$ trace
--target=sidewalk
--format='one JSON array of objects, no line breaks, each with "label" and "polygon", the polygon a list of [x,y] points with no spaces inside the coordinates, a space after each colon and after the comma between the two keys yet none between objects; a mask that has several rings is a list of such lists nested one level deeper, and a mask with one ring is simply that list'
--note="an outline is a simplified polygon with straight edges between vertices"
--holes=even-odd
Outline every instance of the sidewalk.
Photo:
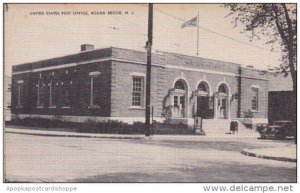
[{"label": "sidewalk", "polygon": [[29,127],[17,126],[10,125],[5,127],[5,133],[11,133],[29,135],[33,135],[55,137],[75,137],[96,138],[119,139],[144,139],[163,140],[195,141],[216,141],[214,140],[222,141],[235,140],[233,141],[239,140],[250,139],[254,140],[257,139],[257,136],[249,135],[248,136],[237,134],[229,134],[221,133],[218,135],[155,135],[150,137],[146,137],[142,134],[109,134],[87,133],[80,133],[72,131],[50,130],[46,130],[33,127]]},{"label": "sidewalk", "polygon": [[266,148],[256,149],[244,149],[240,152],[243,154],[248,156],[266,159],[278,160],[279,161],[297,162],[296,148],[296,144],[286,144],[279,147]]},{"label": "sidewalk", "polygon": [[109,134],[86,133],[69,132],[63,131],[40,130],[34,129],[26,129],[12,128],[6,127],[5,130],[6,133],[10,133],[28,135],[46,136],[53,137],[76,137],[95,138],[100,138],[119,139],[143,139],[146,137],[143,135],[137,135]]}]

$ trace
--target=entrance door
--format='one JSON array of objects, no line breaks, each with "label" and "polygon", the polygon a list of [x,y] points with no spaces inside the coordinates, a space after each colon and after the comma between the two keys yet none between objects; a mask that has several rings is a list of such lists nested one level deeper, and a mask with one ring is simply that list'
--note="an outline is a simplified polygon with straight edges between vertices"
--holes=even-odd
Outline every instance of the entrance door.
[{"label": "entrance door", "polygon": [[218,89],[217,100],[217,118],[223,119],[227,119],[228,118],[229,110],[229,89],[227,85],[225,84],[221,84]]},{"label": "entrance door", "polygon": [[209,115],[209,104],[208,97],[204,96],[200,96],[198,97],[197,98],[197,116],[203,118],[207,118]]},{"label": "entrance door", "polygon": [[226,98],[223,98],[219,99],[218,103],[218,107],[219,117],[217,118],[225,119],[226,117],[226,110],[227,112],[226,105]]},{"label": "entrance door", "polygon": [[174,95],[174,100],[173,115],[175,117],[184,118],[185,116],[185,96]]}]

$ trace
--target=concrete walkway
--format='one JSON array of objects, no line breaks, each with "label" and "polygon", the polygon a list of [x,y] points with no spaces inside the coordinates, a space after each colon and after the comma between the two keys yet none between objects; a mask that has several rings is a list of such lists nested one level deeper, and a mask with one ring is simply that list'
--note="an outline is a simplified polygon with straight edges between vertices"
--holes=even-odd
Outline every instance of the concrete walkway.
[{"label": "concrete walkway", "polygon": [[282,161],[297,162],[296,148],[296,144],[286,144],[280,147],[265,148],[257,149],[244,149],[240,152],[243,154],[248,156],[266,159],[270,159],[275,160]]},{"label": "concrete walkway", "polygon": [[121,139],[144,139],[165,140],[169,140],[192,141],[209,141],[217,139],[220,141],[234,140],[251,139],[257,139],[257,135],[248,135],[221,133],[218,135],[157,135],[146,137],[142,134],[109,134],[87,133],[80,133],[72,131],[61,131],[45,130],[41,130],[37,128],[13,126],[6,126],[5,131],[7,133],[11,133],[29,135],[60,137],[77,137],[94,138],[98,138]]},{"label": "concrete walkway", "polygon": [[143,135],[124,135],[111,134],[107,134],[87,133],[83,133],[71,132],[59,131],[55,131],[47,130],[49,131],[44,130],[30,129],[26,129],[10,128],[6,127],[5,130],[6,133],[11,133],[29,135],[45,136],[60,137],[76,137],[95,138],[102,138],[121,139],[142,139],[146,137]]}]

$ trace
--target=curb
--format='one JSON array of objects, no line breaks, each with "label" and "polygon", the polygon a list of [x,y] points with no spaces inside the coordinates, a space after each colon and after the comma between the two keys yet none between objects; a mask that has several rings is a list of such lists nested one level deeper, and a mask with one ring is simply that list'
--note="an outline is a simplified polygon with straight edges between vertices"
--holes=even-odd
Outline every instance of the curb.
[{"label": "curb", "polygon": [[132,137],[124,136],[126,137],[118,136],[101,136],[87,135],[83,135],[65,134],[58,134],[40,133],[30,133],[18,131],[5,131],[5,133],[11,133],[15,134],[30,135],[40,136],[55,137],[69,137],[86,138],[98,138],[115,139],[144,139],[144,137]]},{"label": "curb", "polygon": [[260,155],[246,150],[244,149],[240,152],[243,154],[247,156],[259,158],[273,160],[281,161],[292,162],[297,162],[297,159],[284,157],[277,157],[264,155]]}]

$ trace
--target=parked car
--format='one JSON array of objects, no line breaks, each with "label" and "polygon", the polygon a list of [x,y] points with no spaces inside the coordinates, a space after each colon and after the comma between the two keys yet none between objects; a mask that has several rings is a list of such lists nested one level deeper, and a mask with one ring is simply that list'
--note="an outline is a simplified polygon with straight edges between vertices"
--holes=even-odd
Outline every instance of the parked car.
[{"label": "parked car", "polygon": [[260,134],[260,130],[261,131],[267,127],[269,125],[266,123],[258,123],[256,126],[257,133],[258,131]]},{"label": "parked car", "polygon": [[259,134],[260,133],[262,139],[267,138],[281,139],[285,139],[288,136],[294,136],[295,134],[295,129],[292,122],[287,120],[282,120],[278,121],[274,121],[272,125],[267,125],[264,129],[260,128]]}]

